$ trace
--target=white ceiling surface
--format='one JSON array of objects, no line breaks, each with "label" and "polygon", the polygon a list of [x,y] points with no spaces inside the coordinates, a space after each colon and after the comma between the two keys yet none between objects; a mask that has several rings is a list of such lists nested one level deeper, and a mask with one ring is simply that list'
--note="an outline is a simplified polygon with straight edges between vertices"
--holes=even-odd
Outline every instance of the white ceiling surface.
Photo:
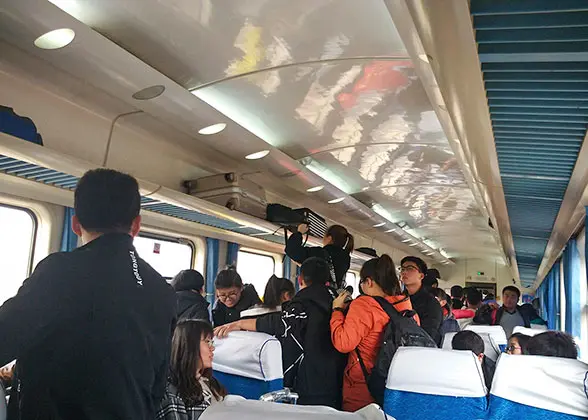
[{"label": "white ceiling surface", "polygon": [[[370,207],[379,203],[378,212],[416,236],[442,249],[451,257],[502,259],[498,244],[460,169],[463,164],[454,154],[406,49],[382,0],[177,0],[173,1],[129,0],[122,2],[95,0],[52,0],[62,11],[44,0],[24,0],[0,7],[0,37],[50,62],[195,137],[198,128],[223,120],[230,125],[221,135],[199,139],[239,162],[245,154],[268,148],[272,149],[271,157],[255,163],[256,169],[288,180],[288,186],[303,192],[319,179],[299,169],[301,164],[333,186],[311,198],[329,200],[324,191],[343,191]],[[59,51],[38,51],[32,45],[33,38],[60,25],[74,28],[77,37],[71,45]],[[129,98],[135,91],[154,84],[165,84],[166,92],[156,99],[139,103]],[[106,37],[110,43],[69,18],[64,11]],[[325,216],[339,221],[334,210]],[[141,61],[147,64],[137,73]],[[268,176],[268,185],[275,187]]]}]

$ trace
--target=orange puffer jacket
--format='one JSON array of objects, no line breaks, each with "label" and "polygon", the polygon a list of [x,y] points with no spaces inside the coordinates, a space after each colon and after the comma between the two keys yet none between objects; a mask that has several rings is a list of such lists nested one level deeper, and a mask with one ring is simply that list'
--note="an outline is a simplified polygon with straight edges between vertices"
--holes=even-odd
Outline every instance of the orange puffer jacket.
[{"label": "orange puffer jacket", "polygon": [[[359,351],[368,371],[371,372],[381,346],[382,336],[385,328],[389,321],[389,317],[375,300],[369,296],[360,296],[351,303],[347,315],[339,311],[333,311],[330,322],[331,336],[334,347],[340,352],[349,354],[343,382],[343,411],[355,411],[362,408],[371,403],[375,402],[368,389],[355,349]],[[403,295],[385,297],[400,312],[406,310],[412,310],[411,300]],[[420,324],[418,315],[414,315],[416,322]]]}]

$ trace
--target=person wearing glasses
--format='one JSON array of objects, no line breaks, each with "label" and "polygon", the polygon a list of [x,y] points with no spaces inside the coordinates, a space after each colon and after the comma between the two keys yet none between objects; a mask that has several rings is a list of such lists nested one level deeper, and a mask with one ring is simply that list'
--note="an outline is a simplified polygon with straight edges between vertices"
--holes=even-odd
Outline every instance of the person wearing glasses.
[{"label": "person wearing glasses", "polygon": [[215,280],[215,284],[217,300],[212,311],[214,327],[217,327],[239,320],[241,316],[241,312],[261,303],[259,296],[253,285],[250,284],[244,285],[240,276],[232,266],[219,272]]},{"label": "person wearing glasses", "polygon": [[440,331],[443,320],[443,313],[441,307],[437,301],[426,289],[423,284],[423,280],[427,272],[427,264],[421,259],[414,256],[407,256],[401,260],[401,266],[400,270],[401,276],[401,280],[404,284],[410,296],[410,300],[415,311],[419,315],[421,326],[439,346],[441,342],[441,335]]},{"label": "person wearing glasses", "polygon": [[172,341],[170,368],[169,377],[164,396],[160,403],[156,413],[156,420],[197,420],[204,410],[212,404],[221,401],[227,393],[223,386],[212,376],[212,366],[214,350],[213,339],[213,330],[210,324],[203,320],[191,320],[179,321],[175,330]]},{"label": "person wearing glasses", "polygon": [[521,333],[515,333],[510,336],[506,350],[507,353],[513,355],[519,355],[528,354],[527,349],[528,342],[531,337]]}]

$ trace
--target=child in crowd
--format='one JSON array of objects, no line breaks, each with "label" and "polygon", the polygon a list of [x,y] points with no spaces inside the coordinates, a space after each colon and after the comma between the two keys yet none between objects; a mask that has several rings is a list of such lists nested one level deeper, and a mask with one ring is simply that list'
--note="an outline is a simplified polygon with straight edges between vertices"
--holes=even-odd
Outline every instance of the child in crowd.
[{"label": "child in crowd", "polygon": [[253,285],[250,284],[244,285],[240,276],[233,266],[219,272],[215,281],[217,300],[212,312],[214,325],[216,327],[241,319],[241,312],[254,306],[262,303]]},{"label": "child in crowd", "polygon": [[479,335],[472,331],[467,330],[456,333],[452,341],[452,346],[453,350],[468,350],[473,352],[478,358],[481,364],[484,375],[486,387],[490,390],[495,370],[495,363],[489,359],[484,354],[484,341]]},{"label": "child in crowd", "polygon": [[547,331],[529,338],[527,348],[528,354],[546,356],[577,359],[578,353],[576,344],[572,336],[562,331]]},{"label": "child in crowd", "polygon": [[509,339],[508,344],[506,351],[508,354],[515,355],[519,355],[528,354],[527,350],[527,346],[529,341],[531,337],[521,333],[516,333],[511,335]]}]

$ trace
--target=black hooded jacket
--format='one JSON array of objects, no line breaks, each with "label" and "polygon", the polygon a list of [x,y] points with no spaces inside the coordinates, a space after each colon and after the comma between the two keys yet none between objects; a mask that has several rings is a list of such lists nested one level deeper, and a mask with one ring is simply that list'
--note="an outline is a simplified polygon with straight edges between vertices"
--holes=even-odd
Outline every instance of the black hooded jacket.
[{"label": "black hooded jacket", "polygon": [[343,249],[334,245],[328,245],[324,247],[305,247],[303,244],[303,235],[298,232],[294,232],[288,239],[286,245],[285,252],[291,259],[300,264],[304,263],[305,260],[312,257],[318,257],[328,261],[326,256],[330,257],[335,272],[336,288],[340,289],[345,286],[345,276],[350,267],[351,259],[349,253]]},{"label": "black hooded jacket", "polygon": [[443,321],[443,312],[438,302],[431,294],[427,292],[423,285],[416,293],[410,296],[410,298],[413,308],[419,315],[421,328],[426,331],[436,343],[440,346],[442,339],[441,332],[440,332]]},{"label": "black hooded jacket", "polygon": [[210,315],[208,310],[209,304],[201,294],[190,290],[185,290],[183,291],[176,292],[178,303],[178,321],[188,319],[200,319],[205,320],[210,323]]},{"label": "black hooded jacket", "polygon": [[339,353],[332,344],[330,332],[330,321],[332,309],[333,293],[329,288],[323,285],[311,285],[299,291],[292,300],[283,304],[281,313],[268,314],[257,319],[255,330],[276,336],[281,341],[284,372],[284,385],[291,388],[300,395],[299,403],[303,405],[324,405],[339,409],[341,408],[343,373],[347,360],[346,355]]},{"label": "black hooded jacket", "polygon": [[234,307],[230,308],[228,307],[219,300],[216,301],[214,308],[212,312],[214,325],[216,327],[239,320],[241,311],[248,309],[255,305],[262,303],[256,290],[252,284],[246,284],[243,288],[240,299]]}]

